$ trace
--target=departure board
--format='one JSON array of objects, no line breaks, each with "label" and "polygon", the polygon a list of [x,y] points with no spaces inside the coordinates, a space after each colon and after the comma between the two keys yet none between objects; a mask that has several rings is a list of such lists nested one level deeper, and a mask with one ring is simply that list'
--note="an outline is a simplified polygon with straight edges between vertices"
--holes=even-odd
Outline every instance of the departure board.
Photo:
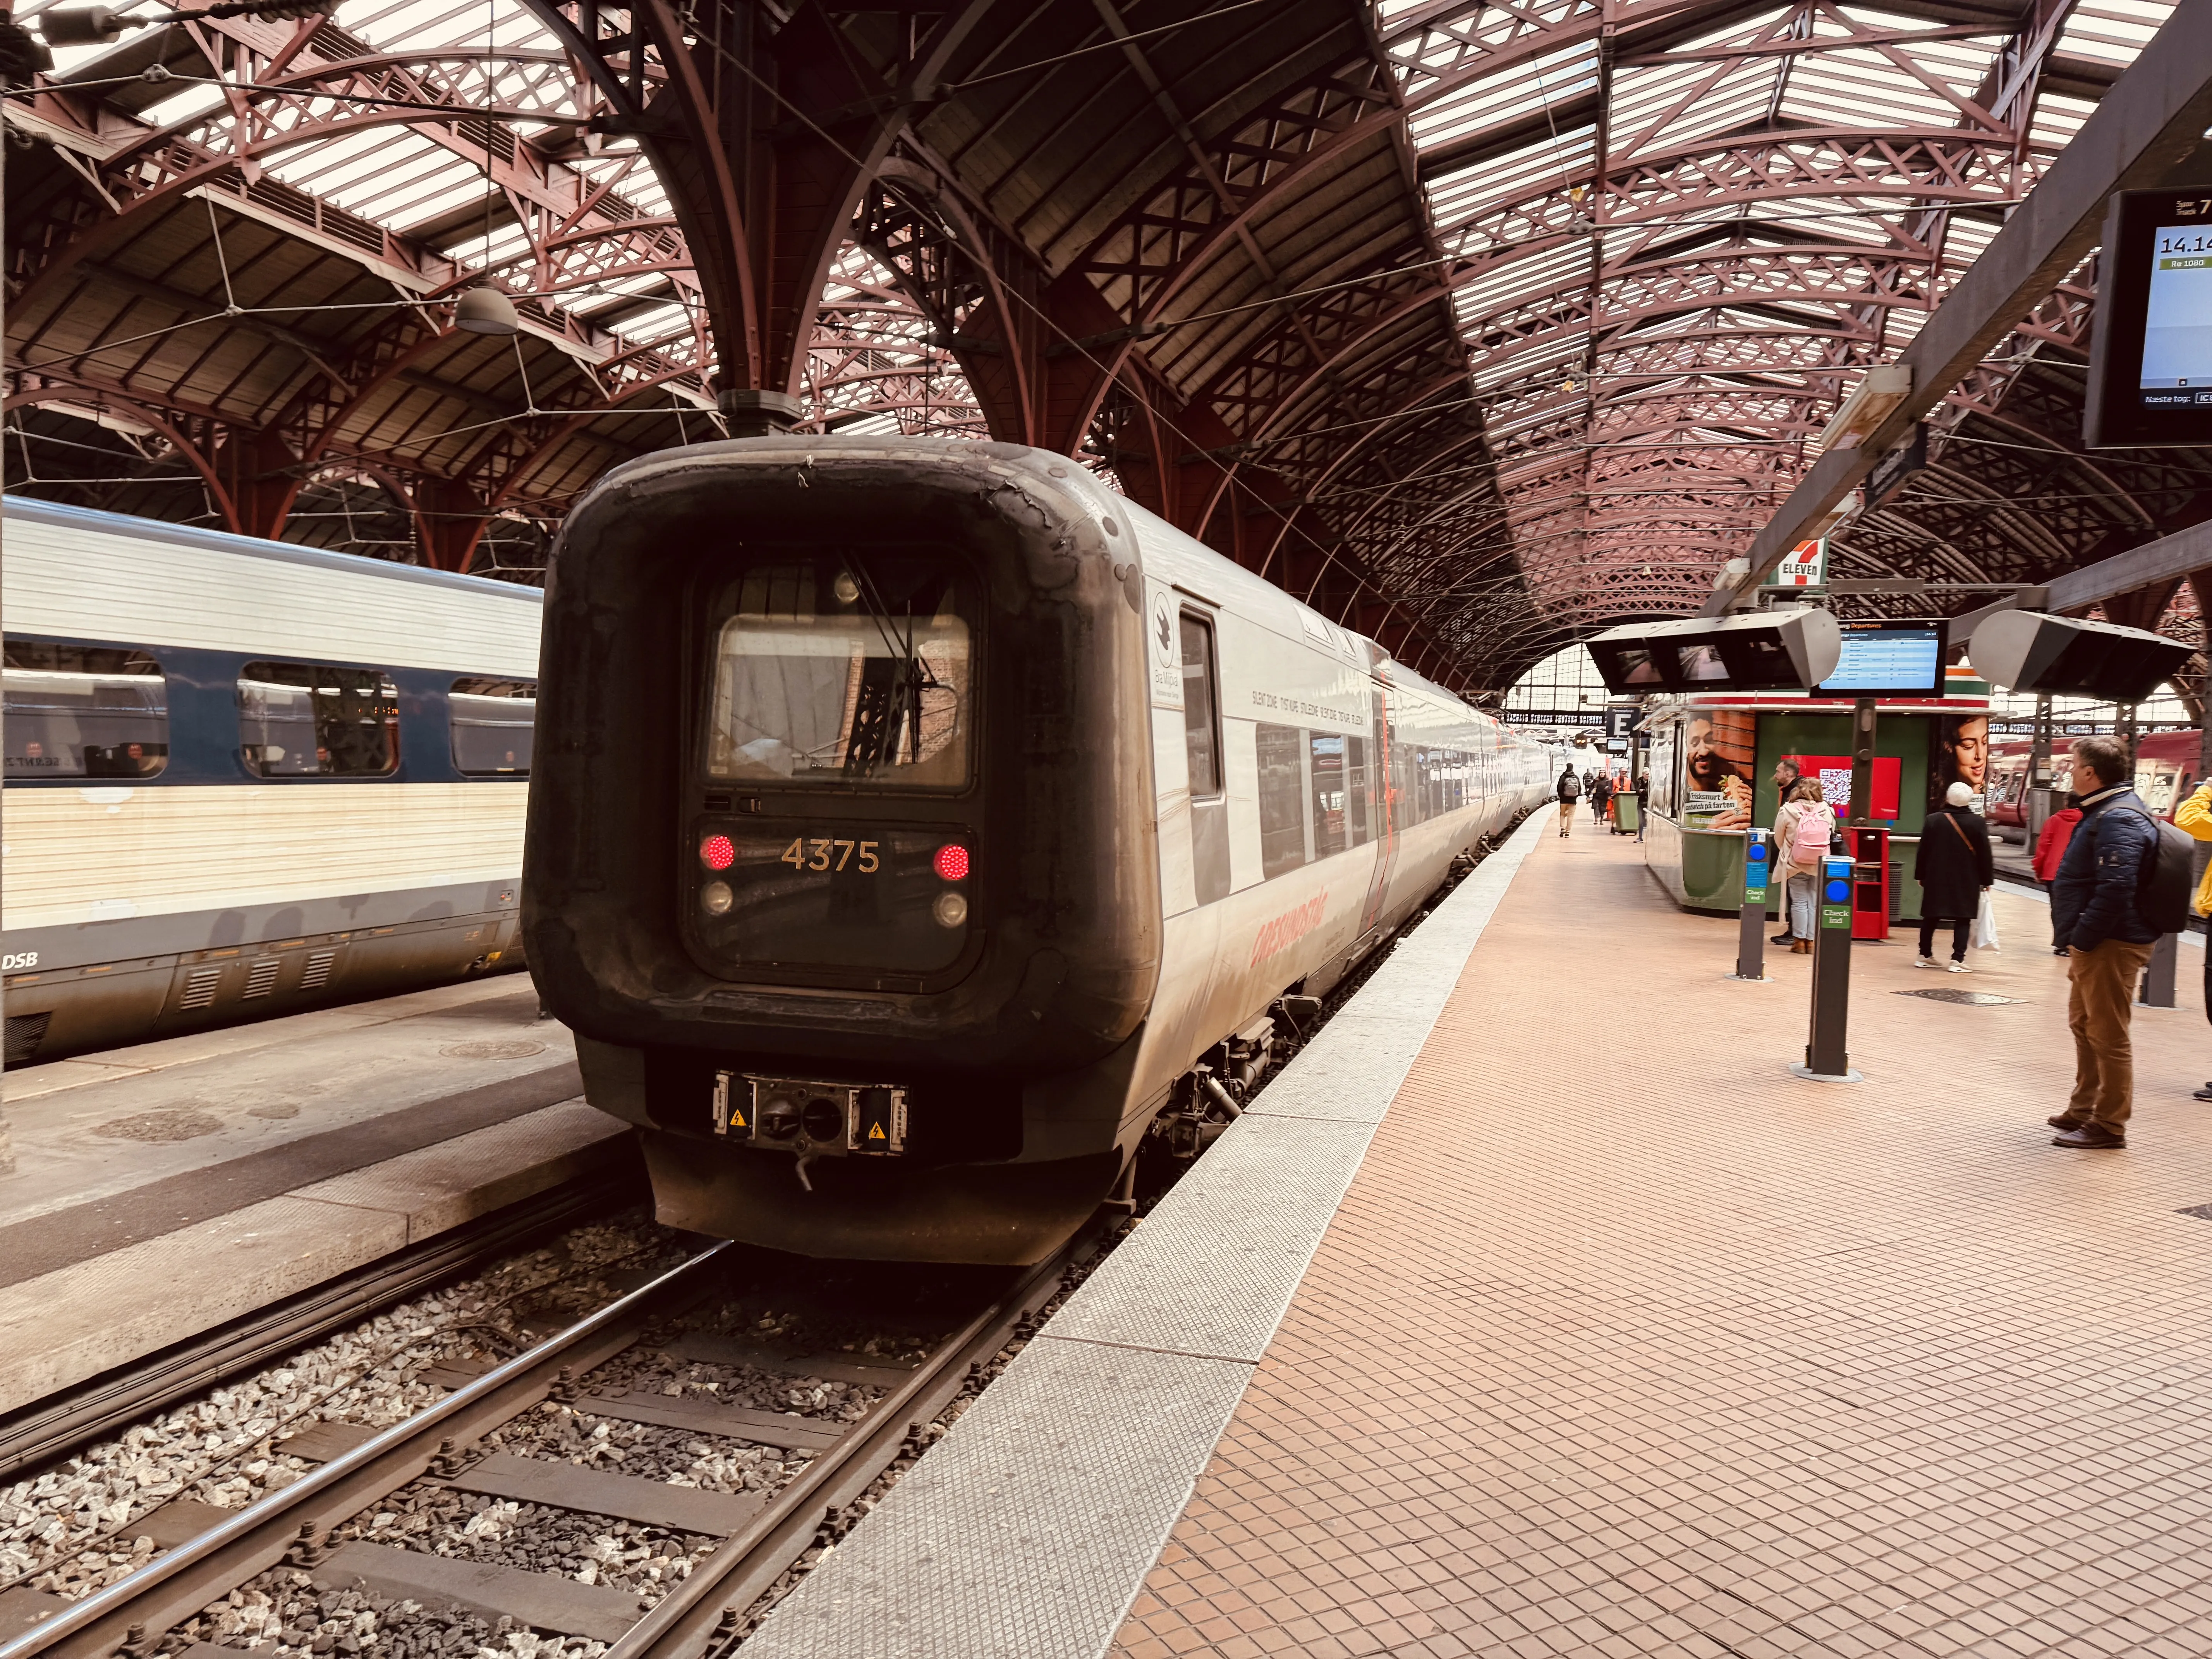
[{"label": "departure board", "polygon": [[1890,696],[1941,696],[1944,690],[1947,638],[1945,620],[1875,620],[1838,619],[1842,649],[1835,672],[1818,687],[1821,695],[1855,697]]}]

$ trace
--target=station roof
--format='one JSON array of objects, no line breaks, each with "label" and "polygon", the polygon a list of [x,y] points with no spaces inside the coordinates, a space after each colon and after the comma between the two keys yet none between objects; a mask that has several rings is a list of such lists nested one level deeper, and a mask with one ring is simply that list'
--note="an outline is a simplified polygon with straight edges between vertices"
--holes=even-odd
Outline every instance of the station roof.
[{"label": "station roof", "polygon": [[[758,43],[808,35],[899,100],[854,216],[811,288],[810,335],[781,374],[808,425],[1045,441],[1449,684],[1498,690],[1548,651],[1622,619],[1692,611],[1816,454],[1823,426],[1868,367],[1895,356],[2165,18],[2158,0],[1741,3],[1740,0],[982,0],[967,8],[724,2]],[[336,17],[199,19],[63,52],[33,94],[9,100],[9,484],[54,498],[531,579],[565,507],[613,462],[720,428],[728,387],[766,384],[714,326],[718,265],[693,250],[670,185],[575,44],[632,15],[603,3],[350,0]],[[2036,580],[2200,517],[2211,475],[2185,452],[2086,459],[2076,435],[2093,289],[2077,272],[1932,417],[1931,466],[1888,506],[1838,529],[1836,574],[1961,583]],[[700,61],[744,69],[764,155],[850,132],[686,15]],[[1096,370],[1071,423],[1016,425],[998,389],[1018,325],[1036,332],[1036,377]],[[522,326],[511,338],[457,331],[451,302],[486,280],[515,296]],[[671,63],[642,50],[625,60],[659,96]],[[1942,587],[1888,607],[1965,608]],[[951,41],[914,82],[923,40]]]}]

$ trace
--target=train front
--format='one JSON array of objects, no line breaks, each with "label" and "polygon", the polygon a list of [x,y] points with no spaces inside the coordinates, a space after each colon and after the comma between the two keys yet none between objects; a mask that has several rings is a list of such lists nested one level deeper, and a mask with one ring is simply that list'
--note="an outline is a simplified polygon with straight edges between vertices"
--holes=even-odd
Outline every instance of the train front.
[{"label": "train front", "polygon": [[1134,1138],[1129,1079],[1161,953],[1139,562],[1133,524],[1071,462],[1016,446],[788,436],[662,451],[609,474],[564,528],[548,590],[522,909],[530,964],[548,1007],[574,1030],[589,1101],[641,1128],[660,1217],[672,1224],[816,1256],[1002,1263],[1037,1261],[1097,1207]]}]

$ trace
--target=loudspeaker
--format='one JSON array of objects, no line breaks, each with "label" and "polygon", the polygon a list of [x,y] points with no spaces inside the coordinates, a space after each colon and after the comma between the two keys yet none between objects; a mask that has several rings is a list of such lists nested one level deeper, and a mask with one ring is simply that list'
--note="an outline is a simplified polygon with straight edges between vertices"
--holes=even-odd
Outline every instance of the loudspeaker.
[{"label": "loudspeaker", "polygon": [[2123,703],[2143,702],[2192,654],[2192,647],[2142,629],[2024,611],[2002,611],[1991,615],[1977,627],[1968,647],[1969,660],[1975,672],[1995,685],[2015,691],[2077,696]]},{"label": "loudspeaker", "polygon": [[1810,608],[1774,611],[1730,617],[1632,624],[1608,631],[1587,643],[1609,691],[1633,695],[1671,691],[1809,690],[1834,672],[1840,653],[1840,631],[1835,618],[1825,611]]}]

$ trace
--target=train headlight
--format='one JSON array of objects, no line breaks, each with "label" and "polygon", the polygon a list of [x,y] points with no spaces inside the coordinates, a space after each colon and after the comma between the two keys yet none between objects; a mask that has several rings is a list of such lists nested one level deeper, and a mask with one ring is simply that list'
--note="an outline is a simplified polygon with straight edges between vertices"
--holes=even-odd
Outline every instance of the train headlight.
[{"label": "train headlight", "polygon": [[939,895],[932,907],[933,916],[939,925],[947,928],[957,928],[965,922],[969,911],[969,904],[964,896],[957,892],[948,891]]},{"label": "train headlight", "polygon": [[702,910],[709,915],[720,916],[729,912],[734,902],[732,890],[723,881],[708,882],[701,890],[700,901]]},{"label": "train headlight", "polygon": [[860,595],[858,582],[849,572],[841,571],[835,577],[832,583],[833,593],[839,603],[848,605],[854,604]]}]

